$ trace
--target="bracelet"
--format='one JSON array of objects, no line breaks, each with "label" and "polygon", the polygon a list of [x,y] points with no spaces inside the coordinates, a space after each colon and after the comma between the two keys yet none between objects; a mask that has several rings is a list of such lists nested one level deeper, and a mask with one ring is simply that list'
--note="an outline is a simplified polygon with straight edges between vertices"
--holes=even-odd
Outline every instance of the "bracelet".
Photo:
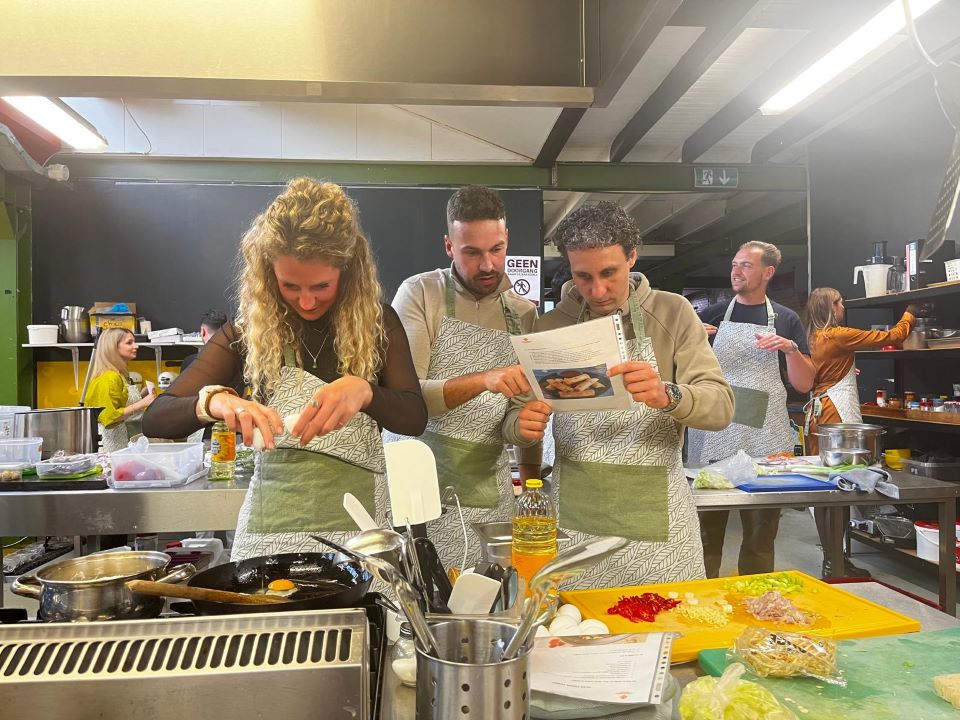
[{"label": "bracelet", "polygon": [[237,397],[239,397],[238,393],[232,388],[220,385],[212,385],[210,386],[205,386],[199,391],[198,401],[201,411],[198,418],[201,422],[208,423],[216,422],[217,418],[210,416],[210,404],[213,397],[217,394],[225,392]]}]

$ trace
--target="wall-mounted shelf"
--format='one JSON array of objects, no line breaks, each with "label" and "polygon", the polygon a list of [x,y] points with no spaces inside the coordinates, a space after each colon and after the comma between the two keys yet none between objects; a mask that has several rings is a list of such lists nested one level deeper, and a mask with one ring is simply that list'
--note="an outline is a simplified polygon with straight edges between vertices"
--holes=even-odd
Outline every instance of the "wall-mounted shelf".
[{"label": "wall-mounted shelf", "polygon": [[960,357],[960,348],[929,348],[923,349],[886,351],[878,350],[856,351],[856,358],[863,358],[904,359],[942,359],[952,357]]},{"label": "wall-mounted shelf", "polygon": [[[22,344],[23,348],[65,349],[71,353],[75,385],[75,390],[80,391],[79,380],[79,354],[80,348],[93,348],[95,343],[66,343],[44,344]],[[172,343],[147,343],[137,342],[138,348],[148,348],[154,351],[157,376],[162,372],[162,348],[167,347],[190,347],[199,349],[203,347],[203,343],[182,342]]]},{"label": "wall-mounted shelf", "polygon": [[862,308],[889,308],[916,302],[923,302],[941,297],[960,293],[960,281],[955,281],[917,290],[865,298],[859,298],[845,301],[844,305],[847,309]]},{"label": "wall-mounted shelf", "polygon": [[[883,422],[917,428],[925,428],[942,432],[953,432],[960,433],[960,418],[956,418],[957,413],[948,413],[887,408],[879,408],[867,405],[861,407],[861,413],[864,421]],[[921,414],[925,417],[915,417]]]}]

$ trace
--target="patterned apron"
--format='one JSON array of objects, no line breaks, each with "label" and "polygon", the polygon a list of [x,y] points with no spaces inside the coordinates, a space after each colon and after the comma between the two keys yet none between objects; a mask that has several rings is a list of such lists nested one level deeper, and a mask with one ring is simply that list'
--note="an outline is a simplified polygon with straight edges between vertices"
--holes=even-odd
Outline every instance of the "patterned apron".
[{"label": "patterned apron", "polygon": [[[328,548],[312,540],[310,534],[320,534],[341,543],[356,534],[357,528],[342,506],[342,496],[346,491],[355,495],[380,525],[386,526],[385,460],[378,425],[369,415],[359,411],[343,428],[314,439],[303,448],[299,448],[298,439],[286,434],[279,437],[276,450],[257,452],[255,462],[255,471],[240,511],[231,558],[235,562],[243,559],[290,552],[330,552]],[[299,413],[325,382],[295,366],[293,351],[285,350],[285,365],[281,370],[281,381],[269,404],[281,417]]]},{"label": "patterned apron", "polygon": [[787,394],[780,375],[778,353],[755,348],[755,334],[775,334],[775,315],[770,301],[766,298],[767,326],[729,321],[736,302],[734,298],[728,307],[714,340],[713,349],[725,378],[732,386],[735,402],[735,411],[732,423],[725,430],[713,432],[691,429],[688,438],[688,459],[690,463],[703,465],[729,457],[742,449],[753,458],[794,450],[794,440],[786,405]]},{"label": "patterned apron", "polygon": [[809,436],[811,424],[815,419],[818,423],[823,410],[821,399],[825,396],[829,398],[838,412],[843,423],[862,423],[862,417],[855,365],[851,367],[844,377],[821,394],[812,396],[804,407],[805,413],[805,437]]},{"label": "patterned apron", "polygon": [[[101,425],[103,452],[112,452],[124,449],[128,447],[129,438],[140,433],[140,421],[144,413],[140,412],[123,421],[119,422],[108,428]],[[136,385],[127,383],[127,399],[124,407],[128,407],[141,400],[141,394]]]},{"label": "patterned apron", "polygon": [[[670,415],[637,402],[626,411],[557,413],[553,417],[557,456],[552,477],[559,500],[559,525],[575,543],[594,535],[619,535],[632,540],[627,547],[563,588],[595,588],[701,579],[705,576],[699,526],[692,494],[684,474],[681,460],[682,428]],[[630,358],[658,367],[650,338],[646,336],[643,316],[635,293],[630,294],[630,315],[636,338],[626,343]]]},{"label": "patterned apron", "polygon": [[[480,559],[480,547],[470,527],[471,523],[510,520],[513,514],[514,497],[512,492],[510,460],[501,435],[501,425],[510,401],[503,395],[484,391],[469,401],[441,415],[429,418],[426,431],[419,439],[430,447],[436,459],[438,477],[441,487],[453,486],[458,494],[468,537],[466,568],[473,565]],[[446,285],[445,314],[432,347],[426,379],[443,380],[516,364],[517,360],[509,336],[521,332],[519,318],[508,306],[502,293],[499,298],[508,332],[475,325],[456,319],[454,280],[447,276]],[[459,515],[454,507],[428,525],[428,534],[436,546],[445,568],[460,567],[464,560],[464,537]],[[388,442],[406,438],[386,432],[384,438]]]}]

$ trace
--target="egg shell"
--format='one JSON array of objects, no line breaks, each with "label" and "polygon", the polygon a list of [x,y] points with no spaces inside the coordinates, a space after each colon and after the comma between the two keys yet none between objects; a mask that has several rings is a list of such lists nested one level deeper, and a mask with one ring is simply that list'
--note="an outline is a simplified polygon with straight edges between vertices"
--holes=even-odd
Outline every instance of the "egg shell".
[{"label": "egg shell", "polygon": [[549,630],[551,636],[570,635],[577,634],[578,622],[569,616],[558,616],[550,625]]},{"label": "egg shell", "polygon": [[595,619],[588,619],[581,622],[578,627],[578,631],[583,634],[590,635],[605,635],[610,634],[610,631],[606,624],[599,620]]},{"label": "egg shell", "polygon": [[286,415],[283,419],[284,428],[287,434],[293,434],[293,429],[300,415],[296,413]]},{"label": "egg shell", "polygon": [[535,637],[539,638],[540,637],[550,637],[550,632],[545,626],[541,625],[536,628]]},{"label": "egg shell", "polygon": [[557,611],[557,617],[567,616],[573,618],[578,623],[583,619],[580,610],[575,605],[569,604],[564,604]]}]

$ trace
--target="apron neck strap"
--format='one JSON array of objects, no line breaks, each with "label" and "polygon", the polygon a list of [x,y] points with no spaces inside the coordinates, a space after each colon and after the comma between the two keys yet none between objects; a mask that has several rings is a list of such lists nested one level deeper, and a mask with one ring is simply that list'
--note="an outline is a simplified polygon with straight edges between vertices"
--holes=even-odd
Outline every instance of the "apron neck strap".
[{"label": "apron neck strap", "polygon": [[[765,297],[765,304],[767,319],[767,327],[773,330],[777,316],[774,311],[769,297]],[[730,320],[736,302],[736,298],[731,300],[731,301],[724,315],[723,321],[727,322]]]},{"label": "apron neck strap", "polygon": [[[634,332],[635,337],[639,342],[646,338],[645,325],[639,301],[637,297],[636,291],[631,289],[628,301],[629,303],[631,322]],[[581,300],[581,308],[576,320],[576,324],[581,323],[587,310],[586,300]]]},{"label": "apron neck strap", "polygon": [[[518,335],[522,334],[519,317],[508,305],[505,298],[506,292],[499,294],[499,300],[505,323],[506,329],[510,335]],[[451,269],[451,274],[446,283],[445,298],[445,304],[446,316],[455,319],[455,291],[454,284],[456,280],[453,275],[453,269]]]}]

